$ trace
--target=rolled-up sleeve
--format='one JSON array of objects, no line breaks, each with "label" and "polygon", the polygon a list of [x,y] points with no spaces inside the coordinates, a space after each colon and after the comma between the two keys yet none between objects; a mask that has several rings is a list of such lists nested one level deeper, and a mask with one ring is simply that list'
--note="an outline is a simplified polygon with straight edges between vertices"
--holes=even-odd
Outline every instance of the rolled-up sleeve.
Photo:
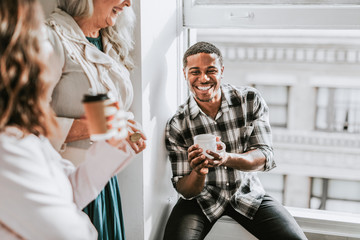
[{"label": "rolled-up sleeve", "polygon": [[126,142],[125,151],[118,149],[103,141],[100,141],[93,144],[87,151],[85,161],[76,168],[66,160],[63,160],[63,167],[68,176],[73,188],[74,197],[74,201],[81,210],[83,208],[88,204],[96,197],[105,186],[111,177],[123,170],[131,161],[135,153],[128,143]]},{"label": "rolled-up sleeve", "polygon": [[186,146],[180,130],[176,125],[177,125],[175,120],[171,120],[166,124],[165,138],[165,142],[171,164],[172,171],[173,175],[172,180],[173,185],[176,189],[176,185],[178,180],[187,175],[192,171],[188,162],[188,156],[187,151],[188,147]]},{"label": "rolled-up sleeve", "polygon": [[254,128],[249,138],[248,150],[257,149],[261,150],[264,155],[266,159],[265,162],[264,171],[268,171],[277,166],[276,165],[274,159],[273,149],[272,142],[272,133],[271,128],[269,122],[269,110],[267,105],[264,99],[260,95],[256,90],[254,100],[252,104],[253,110],[251,125]]}]

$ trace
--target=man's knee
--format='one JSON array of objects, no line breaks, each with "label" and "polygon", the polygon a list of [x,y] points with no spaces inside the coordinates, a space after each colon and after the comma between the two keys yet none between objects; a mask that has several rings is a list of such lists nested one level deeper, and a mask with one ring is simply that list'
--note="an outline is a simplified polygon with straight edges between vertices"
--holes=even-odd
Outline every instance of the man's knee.
[{"label": "man's knee", "polygon": [[211,224],[204,214],[202,212],[200,208],[196,202],[184,200],[180,199],[173,209],[171,213],[165,228],[164,240],[199,240],[204,238],[211,227]]}]

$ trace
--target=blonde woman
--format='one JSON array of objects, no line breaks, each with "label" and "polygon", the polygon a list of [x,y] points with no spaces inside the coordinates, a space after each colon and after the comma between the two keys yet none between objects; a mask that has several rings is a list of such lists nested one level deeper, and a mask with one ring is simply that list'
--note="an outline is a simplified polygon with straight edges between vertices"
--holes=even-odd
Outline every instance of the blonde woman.
[{"label": "blonde woman", "polygon": [[[81,99],[85,93],[109,93],[119,102],[123,110],[128,111],[133,99],[133,91],[129,71],[134,66],[129,54],[133,47],[132,32],[134,21],[134,14],[132,10],[130,0],[58,0],[58,7],[48,18],[47,23],[51,30],[50,38],[61,60],[61,64],[53,67],[61,71],[61,75],[52,95],[52,105],[59,119],[64,139],[60,139],[54,144],[59,149],[63,156],[75,161],[83,159],[85,150],[90,146],[89,135],[85,124],[81,119],[84,113],[81,104]],[[125,240],[119,188],[116,175],[109,182],[97,198],[88,206],[84,210],[89,216],[99,233],[99,239]],[[132,120],[132,115],[129,111],[129,133],[128,142],[137,154],[146,148],[145,137],[137,123]],[[102,157],[107,159],[107,154]]]},{"label": "blonde woman", "polygon": [[[76,168],[71,162],[62,158],[46,138],[56,134],[57,123],[49,102],[53,83],[51,74],[53,65],[47,65],[51,61],[53,54],[53,48],[47,38],[42,10],[37,0],[0,0],[0,6],[0,156],[0,239],[35,239],[39,240],[72,239],[97,239],[97,232],[87,215],[81,211],[84,207],[96,197],[111,178],[119,172],[124,164],[132,159],[135,152],[125,139],[114,139],[96,142],[88,149],[83,163]],[[102,174],[97,174],[100,168]]]}]

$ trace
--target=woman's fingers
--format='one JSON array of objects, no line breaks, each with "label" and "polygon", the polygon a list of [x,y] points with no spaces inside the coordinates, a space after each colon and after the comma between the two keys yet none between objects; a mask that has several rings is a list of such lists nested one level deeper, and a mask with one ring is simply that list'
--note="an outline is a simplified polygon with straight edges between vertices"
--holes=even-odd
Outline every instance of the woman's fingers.
[{"label": "woman's fingers", "polygon": [[145,149],[146,148],[146,144],[145,140],[141,138],[137,141],[133,141],[131,140],[131,136],[130,134],[127,138],[127,140],[129,144],[135,152],[135,153],[139,153]]},{"label": "woman's fingers", "polygon": [[128,125],[130,134],[134,133],[138,135],[139,133],[140,135],[140,137],[145,140],[147,139],[141,127],[136,121],[129,119],[127,125]]},{"label": "woman's fingers", "polygon": [[112,138],[105,141],[114,147],[122,150],[125,151],[126,146],[125,145],[124,139],[120,139],[115,137]]}]

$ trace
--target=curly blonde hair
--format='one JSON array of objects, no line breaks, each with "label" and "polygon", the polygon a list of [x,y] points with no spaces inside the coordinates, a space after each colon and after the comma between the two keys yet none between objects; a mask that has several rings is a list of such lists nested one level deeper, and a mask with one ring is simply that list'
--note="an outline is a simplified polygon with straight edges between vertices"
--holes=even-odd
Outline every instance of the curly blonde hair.
[{"label": "curly blonde hair", "polygon": [[1,0],[0,3],[0,132],[9,126],[14,126],[19,128],[26,134],[32,133],[38,136],[43,135],[47,137],[53,133],[57,125],[54,113],[49,104],[48,95],[50,83],[44,80],[45,63],[40,54],[41,51],[39,38],[42,34],[41,29],[44,19],[42,9],[37,0]]}]

